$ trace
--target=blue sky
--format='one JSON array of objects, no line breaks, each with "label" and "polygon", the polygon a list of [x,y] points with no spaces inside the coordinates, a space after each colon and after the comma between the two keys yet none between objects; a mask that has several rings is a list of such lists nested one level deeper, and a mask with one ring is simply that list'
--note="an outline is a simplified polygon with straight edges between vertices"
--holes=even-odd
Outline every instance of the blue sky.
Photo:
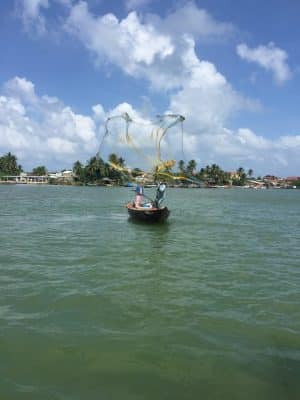
[{"label": "blue sky", "polygon": [[[241,167],[253,169],[256,175],[271,173],[281,176],[300,175],[300,115],[298,111],[300,96],[300,52],[298,43],[300,36],[300,3],[295,0],[243,1],[223,0],[183,1],[179,0],[114,0],[110,1],[98,0],[83,1],[73,0],[17,0],[0,2],[0,47],[2,56],[0,66],[0,154],[10,151],[17,155],[20,162],[26,170],[42,164],[53,170],[72,167],[73,162],[78,159],[84,162],[97,152],[105,121],[108,116],[128,112],[134,119],[147,122],[157,114],[169,112],[183,114],[186,118],[184,126],[184,156],[186,160],[194,158],[200,167],[213,162],[230,171]],[[124,155],[129,166],[138,163],[144,164],[117,137],[109,139],[105,151]],[[165,158],[183,158],[176,130],[171,130],[163,145]],[[138,141],[140,148],[147,147],[147,131],[132,133],[139,134]]]}]

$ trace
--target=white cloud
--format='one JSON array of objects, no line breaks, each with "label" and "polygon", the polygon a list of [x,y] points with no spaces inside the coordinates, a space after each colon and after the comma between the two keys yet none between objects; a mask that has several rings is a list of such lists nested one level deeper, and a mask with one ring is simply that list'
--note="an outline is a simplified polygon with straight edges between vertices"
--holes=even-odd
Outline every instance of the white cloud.
[{"label": "white cloud", "polygon": [[24,28],[27,32],[32,32],[35,34],[42,35],[47,33],[47,22],[46,18],[45,13],[54,3],[63,7],[67,9],[71,7],[74,0],[15,0],[16,4],[16,11],[18,16],[22,21]]},{"label": "white cloud", "polygon": [[28,104],[32,104],[36,103],[37,99],[35,92],[35,88],[33,83],[32,82],[25,79],[26,78],[15,77],[15,78],[8,81],[4,84],[4,91],[8,93],[13,99],[19,99],[19,101],[23,101],[27,103]]},{"label": "white cloud", "polygon": [[96,104],[98,105],[94,105],[92,108],[94,115],[94,119],[98,121],[104,121],[105,117],[105,112],[103,106],[100,104]]},{"label": "white cloud", "polygon": [[171,55],[174,49],[170,37],[157,32],[152,25],[142,24],[135,12],[131,12],[126,18],[120,21],[112,14],[108,14],[98,17],[94,17],[89,11],[86,2],[80,2],[73,7],[65,25],[68,32],[75,36],[83,43],[85,47],[95,55],[97,63],[104,63],[108,61],[118,66],[126,73],[132,75],[139,74],[139,68],[144,68],[149,66],[157,60],[162,60]]},{"label": "white cloud", "polygon": [[[241,110],[258,110],[261,104],[238,94],[214,64],[201,58],[196,52],[196,40],[222,39],[235,31],[231,25],[214,20],[209,14],[191,2],[173,12],[164,19],[154,15],[139,16],[134,11],[121,21],[113,14],[97,16],[90,12],[86,2],[81,1],[71,6],[65,27],[69,34],[79,39],[87,50],[93,54],[97,65],[111,63],[130,76],[147,79],[152,87],[161,92],[169,91],[168,111],[185,115],[185,142],[186,158],[196,158],[202,164],[216,162],[230,170],[241,165],[256,170],[266,171],[266,164],[274,173],[281,168],[296,171],[299,166],[299,136],[284,136],[272,141],[256,134],[246,127],[232,131],[225,128],[233,114]],[[95,154],[98,149],[97,132],[103,133],[102,123],[109,116],[128,112],[136,121],[149,122],[140,112],[127,103],[118,104],[111,110],[105,110],[101,104],[94,105],[91,116],[77,115],[72,108],[61,103],[57,98],[37,95],[31,82],[21,78],[7,82],[0,104],[0,134],[2,150],[17,149],[28,159],[40,156],[47,160],[73,161]],[[241,57],[256,62],[272,72],[279,83],[291,77],[287,61],[287,54],[273,45],[250,49],[243,43],[238,48]],[[109,136],[107,152],[118,149],[130,165],[137,166],[131,152],[126,150],[124,138],[124,124],[116,124],[115,131],[118,136]],[[181,158],[178,134],[172,132],[162,147],[177,157]],[[149,156],[153,151],[147,141],[147,129],[139,128],[135,145]]]},{"label": "white cloud", "polygon": [[[221,127],[218,131],[202,133],[198,131],[192,135],[192,146],[185,145],[186,152],[190,158],[196,159],[201,166],[213,163],[217,163],[222,167],[228,170],[232,170],[242,166],[246,169],[250,168],[254,170],[255,174],[262,174],[271,173],[280,176],[285,176],[298,173],[300,166],[299,154],[300,150],[300,145],[299,136],[283,136],[273,140],[257,135],[247,128],[243,128],[233,131]],[[189,134],[187,132],[185,144],[189,142]],[[288,146],[285,145],[288,141]]]},{"label": "white cloud", "polygon": [[148,17],[155,25],[159,26],[160,30],[170,32],[173,36],[177,35],[187,34],[191,35],[196,39],[201,39],[201,41],[207,40],[211,41],[220,40],[222,41],[226,38],[230,37],[237,29],[230,23],[217,21],[206,10],[199,8],[192,0],[179,7],[164,19],[152,15]]},{"label": "white cloud", "polygon": [[76,157],[87,157],[96,153],[98,144],[97,131],[97,125],[92,117],[75,113],[70,107],[66,106],[55,97],[43,96],[36,94],[33,83],[23,78],[17,77],[5,83],[0,100],[0,152],[14,151],[21,156],[21,161],[32,166],[33,162],[53,165],[55,164],[72,163]]},{"label": "white cloud", "polygon": [[296,135],[292,136],[293,135],[287,135],[289,136],[284,136],[280,137],[276,144],[278,148],[291,149],[297,151],[299,151],[300,149],[300,135]]},{"label": "white cloud", "polygon": [[48,139],[47,140],[47,146],[49,150],[56,154],[63,154],[61,155],[70,154],[75,154],[76,150],[76,146],[75,143],[68,141],[68,140],[57,137],[53,137]]},{"label": "white cloud", "polygon": [[272,146],[269,140],[266,139],[261,136],[258,136],[251,131],[250,129],[246,128],[240,128],[237,133],[236,137],[242,146],[245,145],[248,149],[249,147],[254,150],[256,149],[260,151],[266,150],[271,148]]},{"label": "white cloud", "polygon": [[275,81],[280,84],[290,79],[292,74],[287,62],[288,54],[283,50],[275,46],[274,43],[271,42],[266,46],[261,45],[255,48],[250,48],[244,43],[237,45],[237,54],[244,60],[258,64],[266,70],[272,72]]},{"label": "white cloud", "polygon": [[49,7],[49,3],[48,0],[17,0],[17,5],[18,13],[23,23],[25,30],[30,31],[34,26],[34,31],[40,34],[45,33],[46,29],[46,25],[45,18],[42,14],[41,10]]},{"label": "white cloud", "polygon": [[182,68],[181,54],[186,51],[187,45],[185,38],[187,34],[196,39],[206,40],[218,38],[222,40],[233,32],[234,28],[231,24],[218,22],[204,10],[197,7],[193,2],[189,2],[169,15],[164,19],[152,14],[142,16],[132,12],[121,21],[113,14],[98,16],[93,15],[89,10],[87,2],[81,1],[72,7],[64,28],[72,35],[78,38],[86,48],[93,54],[96,65],[102,65],[108,62],[117,66],[125,73],[137,78],[144,78],[148,80],[153,88],[158,90],[165,89],[171,89],[180,87],[185,76],[188,71]]},{"label": "white cloud", "polygon": [[[78,159],[85,161],[98,151],[99,140],[104,131],[103,123],[108,116],[121,114],[126,112],[139,124],[132,124],[129,131],[132,136],[132,146],[125,145],[125,122],[116,120],[116,125],[112,124],[110,134],[106,141],[103,155],[107,156],[110,152],[115,152],[124,157],[128,165],[146,167],[153,165],[155,154],[155,147],[150,139],[151,129],[149,118],[145,118],[140,112],[127,103],[123,103],[110,110],[104,110],[101,103],[93,107],[94,117],[78,114],[54,97],[40,96],[33,90],[34,85],[25,79],[16,77],[4,85],[4,89],[0,97],[0,154],[11,151],[18,156],[20,162],[29,169],[41,163],[50,168],[59,167],[70,167]],[[188,87],[184,93],[180,92],[173,100],[171,111],[176,111],[176,107],[183,108],[187,117],[184,127],[184,150],[186,159],[196,158],[200,166],[214,162],[227,169],[233,169],[241,166],[254,169],[255,173],[296,174],[300,167],[300,135],[288,135],[272,140],[256,134],[248,128],[243,128],[233,131],[224,128],[222,115],[215,106],[218,117],[215,121],[211,113],[204,128],[205,116],[196,109],[189,110],[194,100],[194,87]],[[181,147],[181,139],[179,129],[175,127],[169,133],[162,146],[164,158],[182,158]],[[207,77],[208,86],[214,84],[216,92],[227,90],[227,82],[219,77],[213,81]],[[208,67],[209,74],[218,74],[214,69]],[[24,88],[31,96],[24,98]],[[34,96],[35,102],[31,101]]]},{"label": "white cloud", "polygon": [[228,119],[234,113],[242,109],[254,109],[260,106],[252,101],[246,99],[233,90],[233,89],[224,76],[217,70],[213,64],[207,61],[201,61],[197,56],[195,52],[195,45],[194,41],[191,37],[185,36],[185,49],[181,54],[180,62],[183,71],[182,88],[170,96],[170,109],[177,113],[187,116],[187,119],[193,121],[197,118],[197,125],[204,131],[214,131],[226,125]]}]

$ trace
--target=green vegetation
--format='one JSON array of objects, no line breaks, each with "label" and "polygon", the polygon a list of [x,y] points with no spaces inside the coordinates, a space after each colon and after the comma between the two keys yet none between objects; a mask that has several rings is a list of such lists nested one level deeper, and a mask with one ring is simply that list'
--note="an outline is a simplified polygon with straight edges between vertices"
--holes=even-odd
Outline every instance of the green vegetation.
[{"label": "green vegetation", "polygon": [[[178,160],[177,167],[171,162],[166,162],[163,167],[157,166],[152,172],[152,180],[157,181],[162,179],[171,184],[177,183],[186,184],[194,183],[198,185],[202,183],[206,187],[229,185],[240,186],[244,186],[253,180],[253,170],[249,169],[247,173],[243,167],[239,167],[236,171],[228,172],[224,171],[221,167],[216,164],[208,165],[197,170],[197,162],[193,159],[186,162],[183,160]],[[130,171],[126,166],[125,160],[114,153],[111,153],[106,161],[97,155],[90,158],[84,166],[78,159],[73,166],[73,177],[53,178],[49,179],[49,182],[55,184],[61,183],[70,184],[76,183],[80,185],[91,184],[100,185],[104,183],[112,183],[117,185],[121,185],[138,177],[144,174],[140,168],[134,168]],[[18,164],[16,156],[9,152],[0,157],[0,177],[12,175],[19,175],[23,171],[22,166]],[[278,178],[267,175],[262,180],[259,176],[255,181],[263,181],[266,187],[280,186],[289,188],[293,186],[300,188],[300,179],[291,181],[281,179],[278,185]],[[43,176],[47,175],[47,168],[44,165],[33,168],[32,175]],[[270,178],[275,179],[275,183],[269,180]]]},{"label": "green vegetation", "polygon": [[297,180],[296,179],[293,183],[293,186],[297,186],[295,187],[300,188],[300,179]]},{"label": "green vegetation", "polygon": [[45,176],[47,174],[47,170],[45,166],[37,166],[39,167],[35,167],[32,172],[33,175],[41,176]]},{"label": "green vegetation", "polygon": [[237,172],[232,181],[232,184],[238,186],[243,186],[245,185],[247,176],[245,172],[244,168],[240,167],[236,172]]},{"label": "green vegetation", "polygon": [[208,165],[204,168],[201,168],[197,176],[198,179],[203,181],[207,184],[216,185],[227,185],[231,183],[231,177],[230,173],[226,172],[220,167],[216,164],[211,164],[213,165]]},{"label": "green vegetation", "polygon": [[[185,163],[182,159],[178,163],[179,175],[180,175],[186,178],[190,178],[192,177],[198,180],[203,182],[208,185],[227,185],[233,182],[230,173],[226,172],[216,164],[208,165],[204,168],[202,168],[197,172],[196,170],[197,164],[194,159],[189,161],[185,168]],[[236,172],[237,179],[236,180],[239,184],[241,183]]]},{"label": "green vegetation", "polygon": [[[127,181],[140,176],[143,172],[140,168],[134,168],[129,175],[125,165],[125,160],[114,153],[108,156],[108,160],[106,163],[101,157],[95,156],[91,157],[84,166],[78,159],[73,165],[74,181],[80,184],[100,184],[105,180],[111,181],[117,184],[122,184]],[[171,167],[165,167],[162,174],[167,181],[172,181],[172,176],[182,177],[182,182],[192,179],[201,181],[208,185],[226,185],[231,184],[243,186],[248,178],[252,175],[253,171],[249,170],[247,175],[241,166],[233,175],[223,170],[216,164],[209,165],[197,171],[197,165],[196,161],[192,159],[186,163],[182,159],[178,163],[178,172],[174,172]],[[9,153],[0,158],[0,175],[19,175],[23,168],[17,164],[17,157]],[[38,166],[32,170],[34,175],[42,176],[47,174],[47,170],[45,166]],[[153,173],[157,179],[160,174],[157,168]]]},{"label": "green vegetation", "polygon": [[98,184],[103,182],[103,180],[110,180],[118,184],[122,184],[129,179],[128,173],[125,167],[125,160],[114,153],[109,155],[108,162],[104,162],[102,158],[94,156],[90,158],[90,159],[85,166],[79,161],[76,161],[73,166],[73,172],[75,176],[75,181],[82,184],[91,183]]},{"label": "green vegetation", "polygon": [[0,158],[0,175],[19,175],[23,170],[21,165],[18,165],[17,161],[17,157],[12,154],[9,151],[8,153],[1,157]]}]

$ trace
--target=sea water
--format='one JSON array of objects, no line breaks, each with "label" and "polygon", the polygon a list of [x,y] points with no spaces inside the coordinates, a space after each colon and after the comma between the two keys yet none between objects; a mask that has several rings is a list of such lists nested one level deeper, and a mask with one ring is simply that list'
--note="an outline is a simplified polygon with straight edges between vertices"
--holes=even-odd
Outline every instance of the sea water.
[{"label": "sea water", "polygon": [[[79,187],[19,185],[1,185],[0,190],[0,399],[60,400],[211,399],[283,400],[300,399],[300,190],[194,189],[167,189],[167,203],[171,211],[168,223],[160,225],[146,225],[129,221],[125,204],[134,194],[127,188]],[[154,195],[149,188],[148,196]]]}]

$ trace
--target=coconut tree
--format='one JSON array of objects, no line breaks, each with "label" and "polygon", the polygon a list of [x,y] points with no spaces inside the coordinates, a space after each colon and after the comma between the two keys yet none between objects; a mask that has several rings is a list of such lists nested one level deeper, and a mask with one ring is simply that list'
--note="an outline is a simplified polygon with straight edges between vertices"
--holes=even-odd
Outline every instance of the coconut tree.
[{"label": "coconut tree", "polygon": [[186,171],[188,174],[189,175],[193,175],[197,166],[197,164],[195,160],[193,159],[189,161],[187,167],[186,166]]},{"label": "coconut tree", "polygon": [[134,178],[138,176],[140,176],[144,173],[143,172],[140,168],[133,168],[131,172],[132,177],[134,177]]},{"label": "coconut tree", "polygon": [[218,184],[220,180],[221,168],[216,164],[215,163],[211,165],[210,172],[210,176],[212,180],[215,184]]},{"label": "coconut tree", "polygon": [[237,170],[237,174],[239,178],[238,178],[239,180],[238,185],[241,186],[245,185],[246,178],[246,174],[244,168],[240,167]]},{"label": "coconut tree", "polygon": [[45,166],[38,166],[34,168],[32,172],[33,172],[33,175],[41,176],[45,176],[47,174],[47,170]]},{"label": "coconut tree", "polygon": [[178,164],[178,168],[181,174],[184,174],[185,172],[185,164],[184,160],[179,160]]},{"label": "coconut tree", "polygon": [[124,159],[121,157],[119,157],[118,160],[118,165],[121,167],[125,167],[125,163],[126,165],[125,159]]},{"label": "coconut tree", "polygon": [[239,167],[237,170],[237,174],[240,176],[245,173],[245,171],[243,167]]},{"label": "coconut tree", "polygon": [[119,161],[119,157],[114,153],[111,153],[108,158],[108,160],[110,163],[118,165]]},{"label": "coconut tree", "polygon": [[115,153],[111,153],[113,154],[110,154],[108,159],[109,163],[109,172],[108,174],[110,178],[114,180],[119,182],[119,183],[123,181],[124,178],[128,179],[128,175],[125,170],[124,172],[125,161],[122,157],[118,157]]},{"label": "coconut tree", "polygon": [[87,178],[91,181],[97,181],[101,179],[104,175],[105,171],[105,165],[102,159],[95,156],[89,160],[85,168]]},{"label": "coconut tree", "polygon": [[78,160],[74,163],[73,168],[73,172],[75,176],[75,180],[80,182],[84,182],[85,178],[85,169],[82,163]]},{"label": "coconut tree", "polygon": [[0,158],[0,173],[9,174],[14,174],[12,175],[19,174],[21,171],[22,173],[22,166],[17,164],[17,157],[11,153],[9,151],[8,153],[1,157]]}]

